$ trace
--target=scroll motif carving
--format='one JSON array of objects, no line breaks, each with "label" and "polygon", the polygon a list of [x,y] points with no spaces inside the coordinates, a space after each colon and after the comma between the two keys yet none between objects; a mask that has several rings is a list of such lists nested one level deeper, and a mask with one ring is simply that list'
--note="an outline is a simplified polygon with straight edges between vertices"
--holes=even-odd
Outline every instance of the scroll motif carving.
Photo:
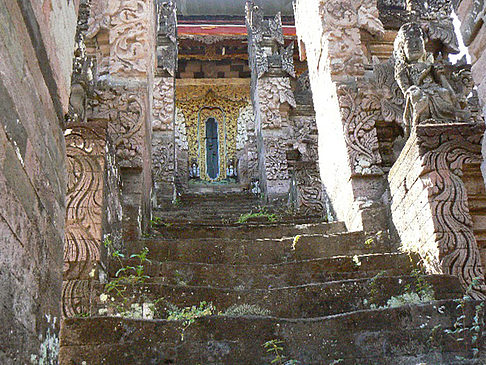
[{"label": "scroll motif carving", "polygon": [[173,183],[174,173],[174,142],[166,140],[157,140],[157,146],[154,146],[153,161],[154,180],[156,183],[171,184]]},{"label": "scroll motif carving", "polygon": [[358,27],[366,30],[372,34],[379,36],[383,35],[385,30],[381,21],[379,18],[379,12],[375,2],[366,0],[345,0],[347,1],[331,2],[333,1],[322,2],[320,10],[322,19],[326,19],[326,23],[327,30],[332,30]]},{"label": "scroll motif carving", "polygon": [[137,90],[107,88],[107,89],[98,91],[95,99],[91,101],[91,107],[92,119],[104,119],[109,121],[108,132],[113,141],[117,156],[120,160],[120,166],[125,167],[142,167],[142,151],[144,144],[146,109],[143,91]]},{"label": "scroll motif carving", "polygon": [[265,139],[265,166],[268,180],[285,180],[289,179],[285,145],[281,139],[269,139]]},{"label": "scroll motif carving", "polygon": [[152,126],[154,131],[171,131],[174,127],[174,111],[175,97],[174,78],[159,78],[155,80],[153,110],[153,119]]},{"label": "scroll motif carving", "polygon": [[248,105],[240,110],[239,116],[237,122],[237,126],[236,147],[237,151],[243,150],[247,146],[248,140],[248,129],[249,125],[254,119],[253,109],[251,105]]},{"label": "scroll motif carving", "polygon": [[296,103],[290,85],[290,80],[287,78],[266,78],[259,81],[258,94],[260,102],[260,107],[262,115],[262,128],[266,128],[269,129],[282,127],[282,118],[280,108],[282,104],[287,103],[292,107],[296,107]]},{"label": "scroll motif carving", "polygon": [[102,222],[102,202],[104,167],[104,136],[91,128],[78,128],[70,130],[66,137],[68,174],[67,205],[66,230],[64,257],[64,278],[75,277],[87,277],[94,263],[100,260],[99,244],[102,234],[101,230]]},{"label": "scroll motif carving", "polygon": [[309,163],[305,163],[300,166],[296,166],[295,173],[295,179],[296,179],[299,192],[299,211],[304,214],[320,214],[324,211],[323,192],[323,188],[316,162],[311,162]]},{"label": "scroll motif carving", "polygon": [[62,311],[63,317],[70,318],[78,316],[82,314],[89,313],[90,309],[90,297],[91,285],[89,280],[71,280],[63,282],[62,297]]},{"label": "scroll motif carving", "polygon": [[152,51],[155,46],[151,38],[153,30],[152,26],[153,6],[151,0],[118,0],[110,2],[110,14],[111,18],[110,41],[111,48],[110,61],[110,72],[122,75],[128,75],[145,74],[151,69]]},{"label": "scroll motif carving", "polygon": [[[486,299],[486,287],[484,283],[484,274],[475,236],[472,227],[472,219],[469,213],[467,201],[467,193],[461,177],[462,168],[466,164],[480,164],[482,160],[481,153],[481,140],[484,128],[481,126],[461,125],[448,127],[440,126],[417,126],[417,136],[422,155],[422,162],[426,172],[422,178],[426,183],[429,194],[429,201],[431,205],[439,250],[439,264],[444,273],[458,276],[465,288],[474,283],[474,278],[481,278],[478,284],[474,286],[471,295],[477,299]],[[466,133],[458,133],[463,127]]]},{"label": "scroll motif carving", "polygon": [[340,85],[338,89],[338,95],[344,126],[346,143],[348,147],[352,173],[365,175],[382,173],[380,165],[382,161],[378,149],[378,140],[375,125],[376,120],[381,116],[381,109],[380,98],[371,90],[367,90],[365,84],[358,88],[348,85]]}]

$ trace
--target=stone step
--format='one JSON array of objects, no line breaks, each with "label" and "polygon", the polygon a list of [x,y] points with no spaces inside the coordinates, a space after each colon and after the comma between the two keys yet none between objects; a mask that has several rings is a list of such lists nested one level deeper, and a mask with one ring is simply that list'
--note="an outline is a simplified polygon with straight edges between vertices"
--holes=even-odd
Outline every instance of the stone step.
[{"label": "stone step", "polygon": [[323,217],[315,216],[297,216],[287,217],[275,216],[275,221],[271,220],[267,217],[253,217],[246,220],[246,222],[240,223],[241,215],[226,212],[216,213],[202,213],[200,214],[193,211],[181,212],[168,212],[164,214],[158,214],[156,218],[152,220],[153,227],[172,225],[184,225],[189,224],[210,227],[217,225],[220,225],[228,227],[236,227],[241,225],[245,226],[249,224],[300,224],[324,223]]},{"label": "stone step", "polygon": [[154,229],[160,237],[172,239],[179,239],[196,238],[200,239],[207,238],[232,238],[255,239],[293,237],[297,235],[310,234],[332,234],[345,232],[346,228],[343,222],[298,224],[291,223],[285,224],[268,222],[270,223],[261,223],[255,224],[253,223],[234,225],[233,226],[220,224],[204,225],[194,224],[166,224],[154,225]]},{"label": "stone step", "polygon": [[[460,314],[453,301],[441,301],[427,304],[405,306],[389,309],[360,311],[339,315],[308,319],[281,319],[269,317],[242,316],[238,317],[214,316],[199,318],[182,332],[182,323],[177,321],[157,320],[141,320],[110,317],[64,319],[61,329],[60,365],[83,364],[104,364],[108,365],[131,364],[186,364],[269,365],[276,357],[264,348],[263,344],[272,340],[282,341],[282,354],[286,360],[297,360],[300,365],[356,365],[438,364],[460,365],[478,363],[466,360],[459,360],[455,357],[466,356],[465,347],[452,336],[444,334],[445,329],[453,329],[456,319]],[[466,306],[473,308],[478,304],[470,301]]]},{"label": "stone step", "polygon": [[[383,307],[391,297],[403,294],[408,284],[414,289],[418,279],[411,276],[385,277],[380,276],[370,279],[363,279],[347,280],[271,289],[251,289],[239,290],[223,288],[215,288],[199,286],[175,286],[153,283],[148,283],[129,285],[124,292],[123,297],[116,296],[113,292],[106,294],[113,295],[116,304],[128,309],[134,303],[158,303],[156,307],[161,313],[165,313],[169,305],[174,305],[180,308],[200,305],[203,301],[212,303],[218,311],[224,311],[232,306],[241,305],[252,305],[269,312],[273,316],[281,318],[312,318],[360,310],[369,309],[371,304]],[[464,294],[457,277],[442,275],[433,275],[423,277],[434,289],[435,299],[442,300],[459,298]],[[106,303],[100,302],[100,295],[107,289],[100,284],[95,287],[95,294],[92,301],[92,313],[101,313],[102,308],[107,308]],[[113,303],[109,298],[108,301],[113,309]]]},{"label": "stone step", "polygon": [[[218,288],[247,289],[259,289],[278,288],[315,283],[321,283],[333,281],[369,278],[379,274],[386,276],[395,276],[409,274],[416,266],[417,259],[413,260],[407,255],[399,253],[358,255],[355,257],[345,256],[299,261],[272,265],[242,265],[204,264],[177,262],[157,262],[153,261],[144,265],[144,274],[150,277],[147,281],[170,285],[204,286]],[[123,261],[124,266],[137,266],[137,261],[133,259]],[[111,268],[111,277],[115,277],[115,273],[122,266],[118,265]]]},{"label": "stone step", "polygon": [[[377,238],[362,232],[351,232],[336,234],[304,234],[287,238],[281,238],[253,239],[245,237],[237,228],[231,238],[216,238],[182,239],[172,240],[161,238],[153,238],[143,239],[129,244],[129,254],[140,252],[146,246],[149,251],[149,258],[158,261],[177,261],[191,263],[224,264],[273,264],[337,256],[349,256],[393,252],[395,248],[386,240]],[[233,233],[230,229],[225,233]]]}]

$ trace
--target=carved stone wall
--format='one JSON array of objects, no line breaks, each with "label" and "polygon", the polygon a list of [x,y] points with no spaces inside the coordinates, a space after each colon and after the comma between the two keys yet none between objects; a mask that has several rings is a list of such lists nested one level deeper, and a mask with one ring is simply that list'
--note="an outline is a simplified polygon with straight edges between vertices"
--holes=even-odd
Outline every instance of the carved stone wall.
[{"label": "carved stone wall", "polygon": [[88,111],[88,122],[101,121],[107,123],[108,136],[113,142],[113,146],[116,152],[117,162],[121,169],[121,174],[123,182],[124,212],[125,216],[124,223],[124,235],[126,239],[139,236],[141,227],[138,222],[145,220],[150,214],[151,166],[151,156],[150,131],[151,113],[148,112],[150,104],[149,94],[145,83],[133,83],[129,86],[123,86],[104,84],[99,84],[95,97],[90,101]]},{"label": "carved stone wall", "polygon": [[379,39],[384,33],[384,27],[380,20],[376,1],[314,1],[296,0],[295,7],[297,31],[301,44],[305,46],[319,134],[319,157],[321,177],[337,219],[345,221],[348,228],[369,230],[382,229],[386,222],[384,211],[383,198],[386,189],[381,164],[377,134],[375,126],[380,117],[380,99],[374,96],[375,91],[369,87],[369,82],[365,77],[365,65],[368,61],[364,52],[365,47],[360,36],[364,33]]},{"label": "carved stone wall", "polygon": [[478,169],[481,162],[481,141],[485,126],[479,124],[475,125],[462,123],[445,125],[421,125],[412,133],[396,163],[390,171],[389,178],[392,201],[392,214],[394,223],[402,242],[403,250],[420,254],[427,271],[434,273],[443,273],[458,276],[465,288],[472,284],[474,278],[480,278],[480,284],[474,287],[474,297],[482,299],[486,298],[486,287],[484,283],[484,272],[474,230],[474,223],[470,213],[471,200],[462,177],[465,170]]}]

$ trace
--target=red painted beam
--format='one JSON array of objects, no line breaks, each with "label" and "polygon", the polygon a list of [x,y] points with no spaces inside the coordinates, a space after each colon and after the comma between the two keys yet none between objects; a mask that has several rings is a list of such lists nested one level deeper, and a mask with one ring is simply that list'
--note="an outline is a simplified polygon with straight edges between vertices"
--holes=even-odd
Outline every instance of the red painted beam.
[{"label": "red painted beam", "polygon": [[[199,26],[191,25],[178,25],[178,35],[205,35],[236,36],[247,35],[247,30],[245,26],[237,25],[233,26],[227,25],[197,25]],[[284,36],[296,36],[296,30],[294,26],[283,26],[283,30]]]}]

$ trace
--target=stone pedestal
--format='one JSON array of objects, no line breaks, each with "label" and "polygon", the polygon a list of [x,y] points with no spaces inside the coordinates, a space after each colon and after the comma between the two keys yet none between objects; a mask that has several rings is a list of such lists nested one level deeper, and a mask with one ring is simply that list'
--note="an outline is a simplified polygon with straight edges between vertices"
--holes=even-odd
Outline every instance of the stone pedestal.
[{"label": "stone pedestal", "polygon": [[477,222],[481,222],[482,214],[471,216],[470,206],[474,207],[474,203],[468,193],[472,181],[466,182],[463,178],[464,173],[473,170],[479,171],[481,162],[481,142],[485,127],[481,124],[455,123],[457,124],[425,124],[417,126],[410,137],[397,161],[389,173],[389,180],[392,199],[392,212],[393,222],[402,242],[403,250],[419,254],[427,270],[432,273],[443,273],[458,276],[465,288],[471,285],[476,277],[480,284],[473,286],[473,298],[482,299],[486,298],[486,287],[484,283],[484,275],[475,233]]}]

